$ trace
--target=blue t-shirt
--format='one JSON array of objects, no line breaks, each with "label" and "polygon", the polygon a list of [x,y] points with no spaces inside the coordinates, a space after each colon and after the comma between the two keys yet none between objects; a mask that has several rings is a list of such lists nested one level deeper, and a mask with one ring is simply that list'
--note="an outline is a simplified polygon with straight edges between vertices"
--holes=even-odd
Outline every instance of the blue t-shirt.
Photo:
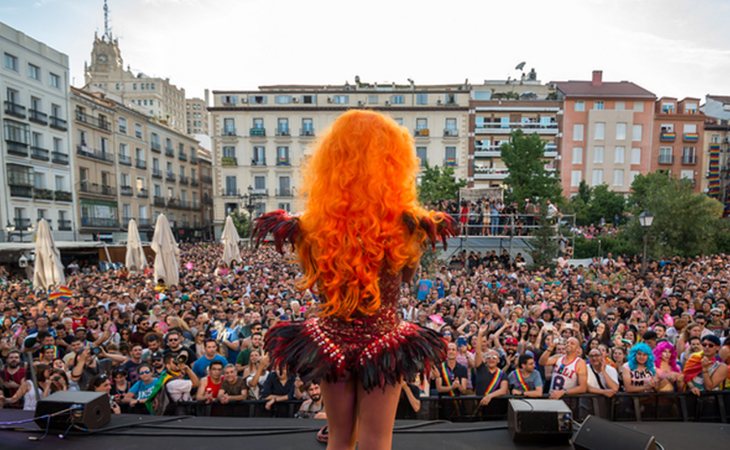
[{"label": "blue t-shirt", "polygon": [[431,289],[433,285],[432,280],[423,279],[418,282],[417,293],[417,297],[418,301],[424,301],[426,300]]},{"label": "blue t-shirt", "polygon": [[154,388],[156,383],[156,379],[152,379],[152,380],[149,384],[145,384],[141,379],[136,381],[130,389],[129,392],[134,394],[134,398],[138,400],[143,400],[149,398]]},{"label": "blue t-shirt", "polygon": [[[527,386],[527,390],[531,391],[539,387],[543,386],[542,378],[540,374],[537,370],[533,370],[530,375],[525,377],[523,372],[521,372],[524,381]],[[512,371],[508,376],[508,380],[510,391],[510,393],[512,389],[518,389],[524,392],[524,388],[518,379],[516,371]]]},{"label": "blue t-shirt", "polygon": [[193,372],[200,378],[201,378],[207,375],[207,370],[210,365],[213,361],[218,361],[225,366],[228,362],[223,356],[216,354],[213,359],[209,359],[205,356],[198,358],[195,362],[192,367]]},{"label": "blue t-shirt", "polygon": [[[232,343],[237,341],[241,338],[239,335],[239,328],[232,328],[226,327],[225,330],[226,336],[225,340]],[[235,351],[229,348],[227,355],[228,363],[235,364],[239,353],[239,351]],[[211,333],[211,339],[218,339],[218,331],[214,329]]]}]

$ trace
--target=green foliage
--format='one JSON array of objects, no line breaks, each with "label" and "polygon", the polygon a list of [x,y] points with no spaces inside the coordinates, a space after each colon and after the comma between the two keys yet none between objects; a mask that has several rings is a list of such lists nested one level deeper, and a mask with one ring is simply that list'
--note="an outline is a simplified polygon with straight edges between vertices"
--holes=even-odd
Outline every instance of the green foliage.
[{"label": "green foliage", "polygon": [[587,239],[580,236],[575,238],[574,254],[573,258],[580,259],[606,255],[610,253],[614,255],[635,255],[640,254],[642,248],[637,246],[635,242],[629,240],[625,234],[622,233],[610,236],[602,236],[599,238]]},{"label": "green foliage", "polygon": [[645,232],[639,224],[638,217],[644,209],[654,216],[653,224],[649,230],[649,254],[656,257],[675,256],[693,256],[712,253],[718,250],[718,244],[725,245],[725,237],[718,236],[718,231],[721,227],[721,217],[723,208],[721,203],[702,194],[695,193],[690,182],[671,177],[664,173],[657,172],[646,175],[638,175],[632,186],[632,193],[629,199],[629,204],[634,217],[627,225],[625,231],[627,238],[635,244],[641,244]]},{"label": "green foliage", "polygon": [[524,206],[524,199],[529,198],[542,202],[548,199],[559,204],[561,199],[561,187],[559,178],[551,174],[545,170],[544,143],[537,134],[526,135],[520,130],[516,130],[511,134],[510,142],[503,145],[501,149],[502,158],[510,173],[504,181],[510,188],[508,201],[516,201],[520,207]]},{"label": "green foliage", "polygon": [[239,210],[229,213],[232,219],[239,235],[243,239],[248,239],[250,235],[251,226],[251,222],[250,218],[247,213],[246,214]]},{"label": "green foliage", "polygon": [[459,189],[467,185],[466,180],[460,179],[457,182],[453,167],[448,167],[430,166],[426,163],[418,190],[419,194],[419,199],[422,204],[436,203],[442,200],[453,200],[458,198]]},{"label": "green foliage", "polygon": [[591,188],[583,181],[580,182],[578,194],[569,201],[576,216],[576,224],[581,225],[598,224],[603,218],[607,222],[614,222],[615,217],[619,217],[619,223],[625,212],[626,204],[625,198],[620,194],[609,190],[608,186],[604,184]]},{"label": "green foliage", "polygon": [[556,219],[548,219],[546,215],[547,211],[547,205],[543,203],[540,209],[541,212],[538,221],[538,228],[535,229],[535,237],[532,241],[531,255],[533,259],[533,265],[536,267],[554,267],[555,263],[555,259],[558,255],[559,245],[556,236]]}]

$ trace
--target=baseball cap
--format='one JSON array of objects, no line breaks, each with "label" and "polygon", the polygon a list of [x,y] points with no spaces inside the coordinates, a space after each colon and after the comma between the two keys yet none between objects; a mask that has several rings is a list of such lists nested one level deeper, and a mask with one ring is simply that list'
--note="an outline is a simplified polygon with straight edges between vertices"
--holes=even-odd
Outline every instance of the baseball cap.
[{"label": "baseball cap", "polygon": [[516,345],[518,344],[518,340],[516,338],[512,337],[508,337],[505,341],[505,344],[510,345]]}]

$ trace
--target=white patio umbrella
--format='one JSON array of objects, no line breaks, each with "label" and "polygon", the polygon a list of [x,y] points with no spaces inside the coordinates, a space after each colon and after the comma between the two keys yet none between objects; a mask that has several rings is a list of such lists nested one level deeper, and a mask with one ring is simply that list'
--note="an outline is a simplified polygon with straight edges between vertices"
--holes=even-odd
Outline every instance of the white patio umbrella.
[{"label": "white patio umbrella", "polygon": [[239,245],[240,238],[231,216],[227,216],[224,229],[221,238],[224,247],[222,260],[227,264],[230,264],[233,260],[242,261]]},{"label": "white patio umbrella", "polygon": [[128,233],[125,264],[128,270],[142,270],[147,266],[147,262],[141,242],[136,221],[130,218],[128,226]]},{"label": "white patio umbrella", "polygon": [[37,224],[35,238],[35,256],[33,280],[33,286],[47,289],[51,286],[58,286],[64,284],[65,280],[64,271],[59,251],[55,245],[49,225],[45,219],[41,219]]},{"label": "white patio umbrella", "polygon": [[179,249],[173,235],[169,222],[164,214],[160,214],[157,219],[151,246],[155,253],[154,270],[154,282],[162,279],[167,286],[177,285],[179,282]]}]

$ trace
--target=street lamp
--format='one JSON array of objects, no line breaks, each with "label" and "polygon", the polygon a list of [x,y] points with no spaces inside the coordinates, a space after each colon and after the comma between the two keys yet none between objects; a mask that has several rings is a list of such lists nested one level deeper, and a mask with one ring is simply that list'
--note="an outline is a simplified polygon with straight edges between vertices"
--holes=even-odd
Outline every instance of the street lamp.
[{"label": "street lamp", "polygon": [[254,217],[253,214],[257,207],[261,198],[267,197],[265,193],[261,193],[255,192],[253,187],[249,185],[247,189],[247,193],[242,195],[239,194],[240,199],[243,201],[243,207],[247,210],[249,217],[250,224],[249,225],[249,244],[252,249],[252,245],[253,247],[252,241],[253,225],[253,221]]},{"label": "street lamp", "polygon": [[17,225],[19,226],[13,225],[9,220],[5,228],[6,232],[7,240],[9,243],[11,240],[12,234],[17,231],[20,236],[20,242],[23,242],[24,231],[28,231],[29,233],[33,233],[34,227],[32,223],[28,227],[24,227],[21,225]]},{"label": "street lamp", "polygon": [[648,235],[649,235],[648,231],[652,224],[654,219],[654,218],[649,211],[645,210],[639,215],[639,221],[642,228],[644,232],[643,235],[643,251],[641,271],[641,275],[644,276],[646,272],[647,266],[647,257]]},{"label": "street lamp", "polygon": [[15,226],[8,221],[6,226],[5,228],[6,234],[6,238],[7,242],[10,242],[12,233],[15,231]]}]

